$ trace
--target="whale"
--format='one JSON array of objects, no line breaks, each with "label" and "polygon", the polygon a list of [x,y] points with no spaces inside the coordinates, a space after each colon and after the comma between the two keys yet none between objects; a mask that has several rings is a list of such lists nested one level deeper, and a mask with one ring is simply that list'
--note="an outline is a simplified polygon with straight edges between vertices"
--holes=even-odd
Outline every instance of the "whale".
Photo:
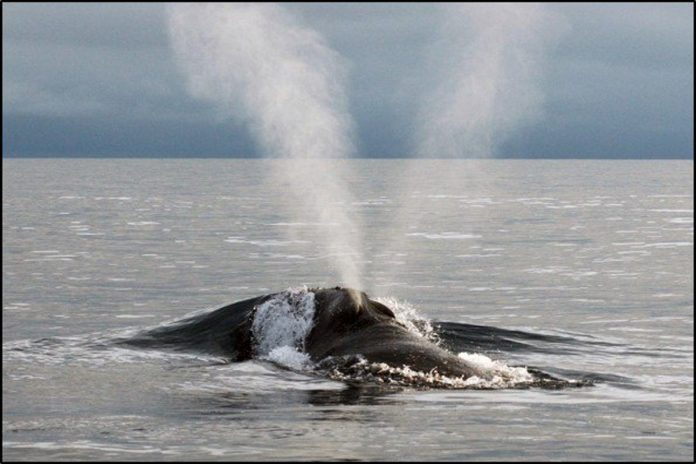
[{"label": "whale", "polygon": [[[365,292],[350,288],[335,287],[309,289],[314,295],[314,312],[312,326],[303,343],[303,350],[315,363],[331,359],[348,359],[359,356],[371,363],[384,363],[395,367],[407,366],[411,369],[424,372],[435,371],[443,375],[468,378],[473,375],[481,375],[474,366],[469,365],[460,358],[425,338],[412,332],[403,324],[397,320],[393,311],[385,305],[370,298]],[[225,357],[232,361],[242,361],[255,358],[255,346],[252,328],[255,310],[278,294],[269,294],[234,303],[201,315],[197,315],[141,333],[120,343],[146,348],[165,348],[181,351],[198,351]]]},{"label": "whale", "polygon": [[[326,366],[349,370],[355,365],[386,366],[462,380],[473,378],[490,379],[493,373],[456,355],[428,337],[416,333],[399,320],[388,306],[368,296],[365,292],[350,288],[308,288],[302,295],[312,294],[312,311],[308,329],[294,347],[309,357],[316,366]],[[116,342],[134,347],[200,352],[220,356],[231,362],[239,362],[262,357],[258,332],[255,328],[259,312],[279,301],[288,302],[288,293],[278,292],[236,302],[215,310],[195,315],[141,332]],[[562,388],[570,384],[541,371],[530,368],[535,381],[524,384],[528,386],[537,385],[547,388]],[[479,347],[483,338],[490,342],[506,341],[498,335],[511,331],[496,331],[494,337],[480,327],[471,325],[467,330],[483,333],[485,337],[473,338]],[[289,307],[292,312],[302,305],[296,299]]]}]

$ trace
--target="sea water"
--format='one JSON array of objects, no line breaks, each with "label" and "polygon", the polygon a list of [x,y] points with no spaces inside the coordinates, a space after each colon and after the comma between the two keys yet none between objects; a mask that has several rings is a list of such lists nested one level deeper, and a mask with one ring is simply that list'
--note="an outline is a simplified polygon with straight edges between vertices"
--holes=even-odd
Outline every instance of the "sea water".
[{"label": "sea water", "polygon": [[536,367],[570,378],[591,373],[599,380],[591,387],[558,390],[528,389],[463,390],[353,386],[264,359],[230,364],[225,359],[193,353],[113,348],[107,340],[251,297],[301,286],[333,286],[339,283],[335,256],[317,246],[328,225],[298,220],[287,206],[286,186],[268,174],[270,160],[167,160],[3,159],[3,459],[262,460],[296,459],[493,460],[685,460],[693,457],[693,161],[469,160],[349,160],[352,201],[333,204],[360,219],[364,291],[391,306],[398,305],[409,322],[436,326],[439,321],[482,325],[575,340],[575,346],[532,344],[526,349],[463,353],[469,361]]}]

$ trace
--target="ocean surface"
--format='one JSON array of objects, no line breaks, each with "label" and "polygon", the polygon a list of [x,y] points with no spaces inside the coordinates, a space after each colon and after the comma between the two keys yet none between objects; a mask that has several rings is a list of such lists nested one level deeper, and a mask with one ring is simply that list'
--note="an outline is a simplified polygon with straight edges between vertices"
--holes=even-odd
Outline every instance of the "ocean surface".
[{"label": "ocean surface", "polygon": [[[289,194],[289,183],[269,174],[277,160],[177,160],[3,159],[3,460],[690,460],[693,456],[693,210],[693,161],[463,160],[355,160],[332,163],[334,171],[346,176],[351,197],[324,206],[348,212],[360,234],[360,250],[324,247],[328,235],[339,226],[307,220],[309,212]],[[495,328],[483,351],[464,354],[511,366],[531,366],[567,379],[594,379],[590,386],[552,390],[537,388],[462,389],[401,387],[346,383],[264,358],[232,364],[210,355],[111,346],[109,340],[249,298],[293,288],[338,285],[337,255],[349,253],[358,264],[362,289],[413,318],[441,324],[467,324]],[[315,168],[317,178],[332,174]]]}]

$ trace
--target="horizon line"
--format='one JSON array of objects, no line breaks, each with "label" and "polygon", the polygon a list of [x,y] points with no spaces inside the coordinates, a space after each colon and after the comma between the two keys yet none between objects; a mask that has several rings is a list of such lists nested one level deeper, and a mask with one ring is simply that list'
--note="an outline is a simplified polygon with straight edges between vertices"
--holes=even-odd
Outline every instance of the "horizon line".
[{"label": "horizon line", "polygon": [[[547,156],[543,155],[535,156],[513,156],[509,155],[501,156],[451,157],[439,157],[376,155],[345,157],[346,158],[336,157],[318,158],[326,160],[331,159],[335,160],[368,159],[396,159],[449,160],[618,160],[672,160],[693,161],[695,156],[691,155],[663,155],[643,156],[621,155],[617,156],[603,155],[573,155],[565,156],[559,155]],[[278,157],[270,157],[250,155],[129,155],[72,155],[20,154],[3,154],[2,159],[193,159],[226,159],[249,160],[281,160],[290,158]]]}]

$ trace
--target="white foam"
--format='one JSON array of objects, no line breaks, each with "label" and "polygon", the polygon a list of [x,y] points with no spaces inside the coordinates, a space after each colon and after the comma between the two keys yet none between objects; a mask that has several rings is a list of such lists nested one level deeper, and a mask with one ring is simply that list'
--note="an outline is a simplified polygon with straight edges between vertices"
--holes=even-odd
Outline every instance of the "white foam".
[{"label": "white foam", "polygon": [[524,367],[510,367],[499,361],[494,361],[484,355],[476,354],[460,353],[459,356],[478,369],[484,376],[458,377],[451,377],[438,373],[435,369],[428,372],[416,371],[405,365],[400,367],[391,366],[385,363],[370,363],[366,360],[362,359],[352,365],[342,369],[334,369],[328,373],[329,377],[336,380],[358,379],[364,381],[371,381],[383,384],[417,387],[459,389],[499,389],[532,384],[536,379]]},{"label": "white foam", "polygon": [[390,308],[394,314],[397,321],[407,328],[410,332],[427,339],[433,342],[437,343],[438,339],[429,320],[418,313],[415,307],[405,301],[400,301],[393,297],[377,297],[372,299]]},{"label": "white foam", "polygon": [[[295,350],[304,351],[304,341],[312,327],[315,310],[315,294],[305,288],[300,289],[289,289],[274,296],[257,307],[252,325],[252,334],[256,343],[255,347],[256,355],[267,359],[276,348],[288,347]],[[286,351],[276,352],[276,356],[287,353]]]},{"label": "white foam", "polygon": [[297,350],[296,348],[288,346],[281,346],[271,350],[265,358],[278,364],[297,370],[303,370],[311,368],[313,364],[308,354]]},{"label": "white foam", "polygon": [[534,378],[525,367],[513,367],[509,366],[502,361],[494,360],[482,354],[462,352],[457,356],[476,369],[484,374],[486,378],[475,376],[471,377],[466,380],[467,386],[477,386],[480,388],[505,388],[520,384],[533,382]]}]

